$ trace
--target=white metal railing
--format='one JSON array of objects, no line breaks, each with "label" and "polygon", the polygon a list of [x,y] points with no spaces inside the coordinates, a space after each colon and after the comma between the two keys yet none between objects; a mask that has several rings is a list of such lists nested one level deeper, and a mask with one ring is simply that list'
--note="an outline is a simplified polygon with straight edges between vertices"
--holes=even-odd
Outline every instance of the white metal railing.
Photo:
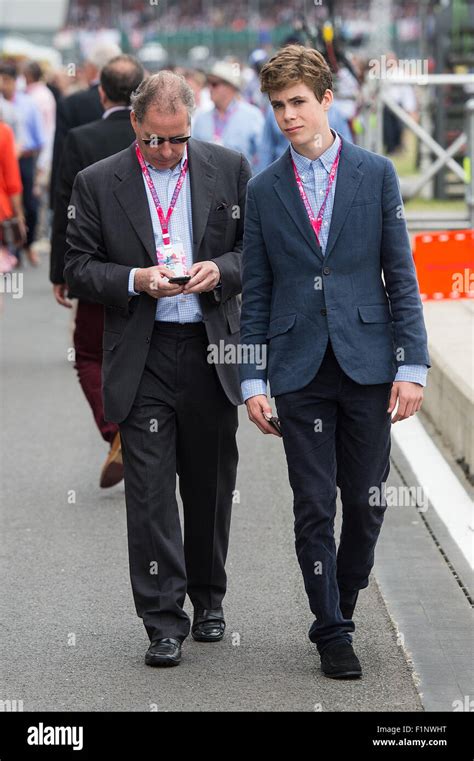
[{"label": "white metal railing", "polygon": [[[388,73],[385,77],[377,80],[376,105],[376,117],[375,131],[369,119],[365,119],[366,125],[364,144],[379,153],[383,153],[383,112],[386,105],[400,120],[407,127],[418,137],[422,144],[422,173],[404,194],[404,198],[411,198],[419,194],[445,165],[465,184],[465,193],[468,210],[465,222],[474,228],[474,74],[424,74],[400,75]],[[439,144],[431,135],[431,122],[429,114],[429,86],[437,87],[446,85],[472,86],[473,96],[465,105],[465,124],[463,132],[446,148]],[[391,85],[416,85],[422,87],[421,125],[391,97],[390,90]],[[467,144],[467,159],[464,166],[455,161],[454,157]],[[372,109],[371,104],[366,107],[366,113]],[[435,159],[431,159],[431,154],[435,154]]]}]

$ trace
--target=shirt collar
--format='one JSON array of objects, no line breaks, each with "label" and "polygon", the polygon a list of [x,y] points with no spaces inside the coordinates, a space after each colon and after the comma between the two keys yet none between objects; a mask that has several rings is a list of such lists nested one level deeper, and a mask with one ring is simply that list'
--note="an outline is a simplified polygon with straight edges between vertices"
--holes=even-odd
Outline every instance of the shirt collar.
[{"label": "shirt collar", "polygon": [[341,142],[341,138],[335,130],[331,129],[332,134],[335,136],[335,140],[329,148],[315,160],[312,160],[298,153],[293,147],[294,146],[290,144],[291,155],[295,163],[299,173],[306,171],[313,167],[317,161],[321,161],[328,174],[336,158],[339,147]]},{"label": "shirt collar", "polygon": [[113,113],[123,110],[131,110],[131,106],[116,106],[108,109],[104,111],[102,115],[102,119],[105,119]]},{"label": "shirt collar", "polygon": [[222,117],[220,113],[217,109],[217,107],[214,107],[214,111],[217,115],[220,118],[224,118],[228,115],[228,113],[229,115],[239,102],[237,98],[233,98],[231,102],[229,104],[226,109],[223,117]]},{"label": "shirt collar", "polygon": [[153,167],[150,163],[146,162],[147,167],[152,170],[156,172],[162,173],[166,172],[171,171],[171,176],[174,176],[176,174],[180,174],[187,156],[187,152],[188,148],[186,144],[183,154],[182,158],[178,164],[171,170],[168,169],[164,170]]}]

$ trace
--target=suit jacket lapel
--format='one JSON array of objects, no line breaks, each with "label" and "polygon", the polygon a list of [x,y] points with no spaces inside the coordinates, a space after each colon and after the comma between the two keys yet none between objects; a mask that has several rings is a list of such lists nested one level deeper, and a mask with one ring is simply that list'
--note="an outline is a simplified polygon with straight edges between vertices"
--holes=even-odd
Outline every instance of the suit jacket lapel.
[{"label": "suit jacket lapel", "polygon": [[344,140],[337,174],[333,208],[329,233],[324,259],[326,260],[334,247],[338,236],[342,228],[364,174],[357,168],[357,164],[352,162],[352,145]]},{"label": "suit jacket lapel", "polygon": [[197,253],[204,235],[214,193],[217,171],[215,165],[211,163],[212,155],[203,144],[191,139],[188,144],[188,152],[191,194],[193,229],[193,262],[197,261]]},{"label": "suit jacket lapel", "polygon": [[[114,190],[116,198],[144,246],[152,262],[156,265],[156,253],[154,236],[147,195],[144,184],[141,170],[135,154],[133,143],[116,171],[116,175],[120,182]],[[217,170],[212,162],[212,156],[203,143],[191,139],[188,144],[189,174],[190,178],[193,230],[193,261],[197,260],[197,253],[204,235],[214,193]]]},{"label": "suit jacket lapel", "polygon": [[319,258],[324,259],[317,242],[315,234],[310,222],[304,205],[299,193],[292,164],[290,149],[288,148],[279,161],[275,170],[278,178],[274,184],[274,188],[276,192],[287,211],[293,222],[304,237],[313,251]]},{"label": "suit jacket lapel", "polygon": [[333,249],[351,206],[355,195],[364,174],[356,167],[360,161],[353,162],[352,145],[344,140],[337,175],[333,208],[329,233],[325,256],[323,256],[316,242],[314,232],[298,190],[291,161],[291,154],[289,149],[283,154],[275,169],[278,178],[274,185],[275,190],[293,221],[318,257],[325,261]]},{"label": "suit jacket lapel", "polygon": [[119,203],[145,248],[152,262],[156,265],[156,251],[154,235],[147,196],[140,167],[136,158],[134,144],[132,144],[115,174],[121,181],[113,191]]}]

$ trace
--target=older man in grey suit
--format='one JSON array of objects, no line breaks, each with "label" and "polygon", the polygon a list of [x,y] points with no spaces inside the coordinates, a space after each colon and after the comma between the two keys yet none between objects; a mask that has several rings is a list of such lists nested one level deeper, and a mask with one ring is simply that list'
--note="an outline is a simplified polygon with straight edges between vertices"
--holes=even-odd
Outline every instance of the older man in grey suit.
[{"label": "older man in grey suit", "polygon": [[[237,152],[189,138],[194,96],[182,77],[163,71],[144,81],[133,96],[131,118],[137,141],[129,148],[82,171],[77,176],[71,200],[76,217],[69,223],[65,278],[75,294],[105,304],[103,387],[105,418],[119,423],[123,449],[131,581],[137,613],[143,620],[151,642],[144,661],[151,666],[171,666],[180,663],[182,643],[189,633],[190,621],[183,607],[186,591],[195,607],[192,634],[197,641],[214,642],[222,638],[225,626],[222,605],[226,589],[225,564],[238,456],[236,444],[237,406],[242,400],[236,363],[209,362],[209,347],[239,344],[239,302],[245,194],[251,171],[247,160]],[[175,493],[177,472],[184,509],[185,535],[183,544]]]}]

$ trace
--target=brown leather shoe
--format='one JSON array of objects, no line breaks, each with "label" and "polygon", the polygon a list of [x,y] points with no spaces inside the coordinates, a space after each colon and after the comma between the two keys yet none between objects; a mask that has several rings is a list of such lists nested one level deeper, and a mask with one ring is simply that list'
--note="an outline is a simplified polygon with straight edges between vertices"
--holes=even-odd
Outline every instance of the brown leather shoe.
[{"label": "brown leather shoe", "polygon": [[34,249],[30,247],[26,248],[25,249],[26,256],[29,262],[32,266],[37,267],[40,265],[41,261],[38,252]]},{"label": "brown leather shoe", "polygon": [[120,433],[117,432],[112,442],[108,456],[102,469],[100,480],[100,488],[109,488],[120,482],[123,478],[123,464],[121,446]]}]

